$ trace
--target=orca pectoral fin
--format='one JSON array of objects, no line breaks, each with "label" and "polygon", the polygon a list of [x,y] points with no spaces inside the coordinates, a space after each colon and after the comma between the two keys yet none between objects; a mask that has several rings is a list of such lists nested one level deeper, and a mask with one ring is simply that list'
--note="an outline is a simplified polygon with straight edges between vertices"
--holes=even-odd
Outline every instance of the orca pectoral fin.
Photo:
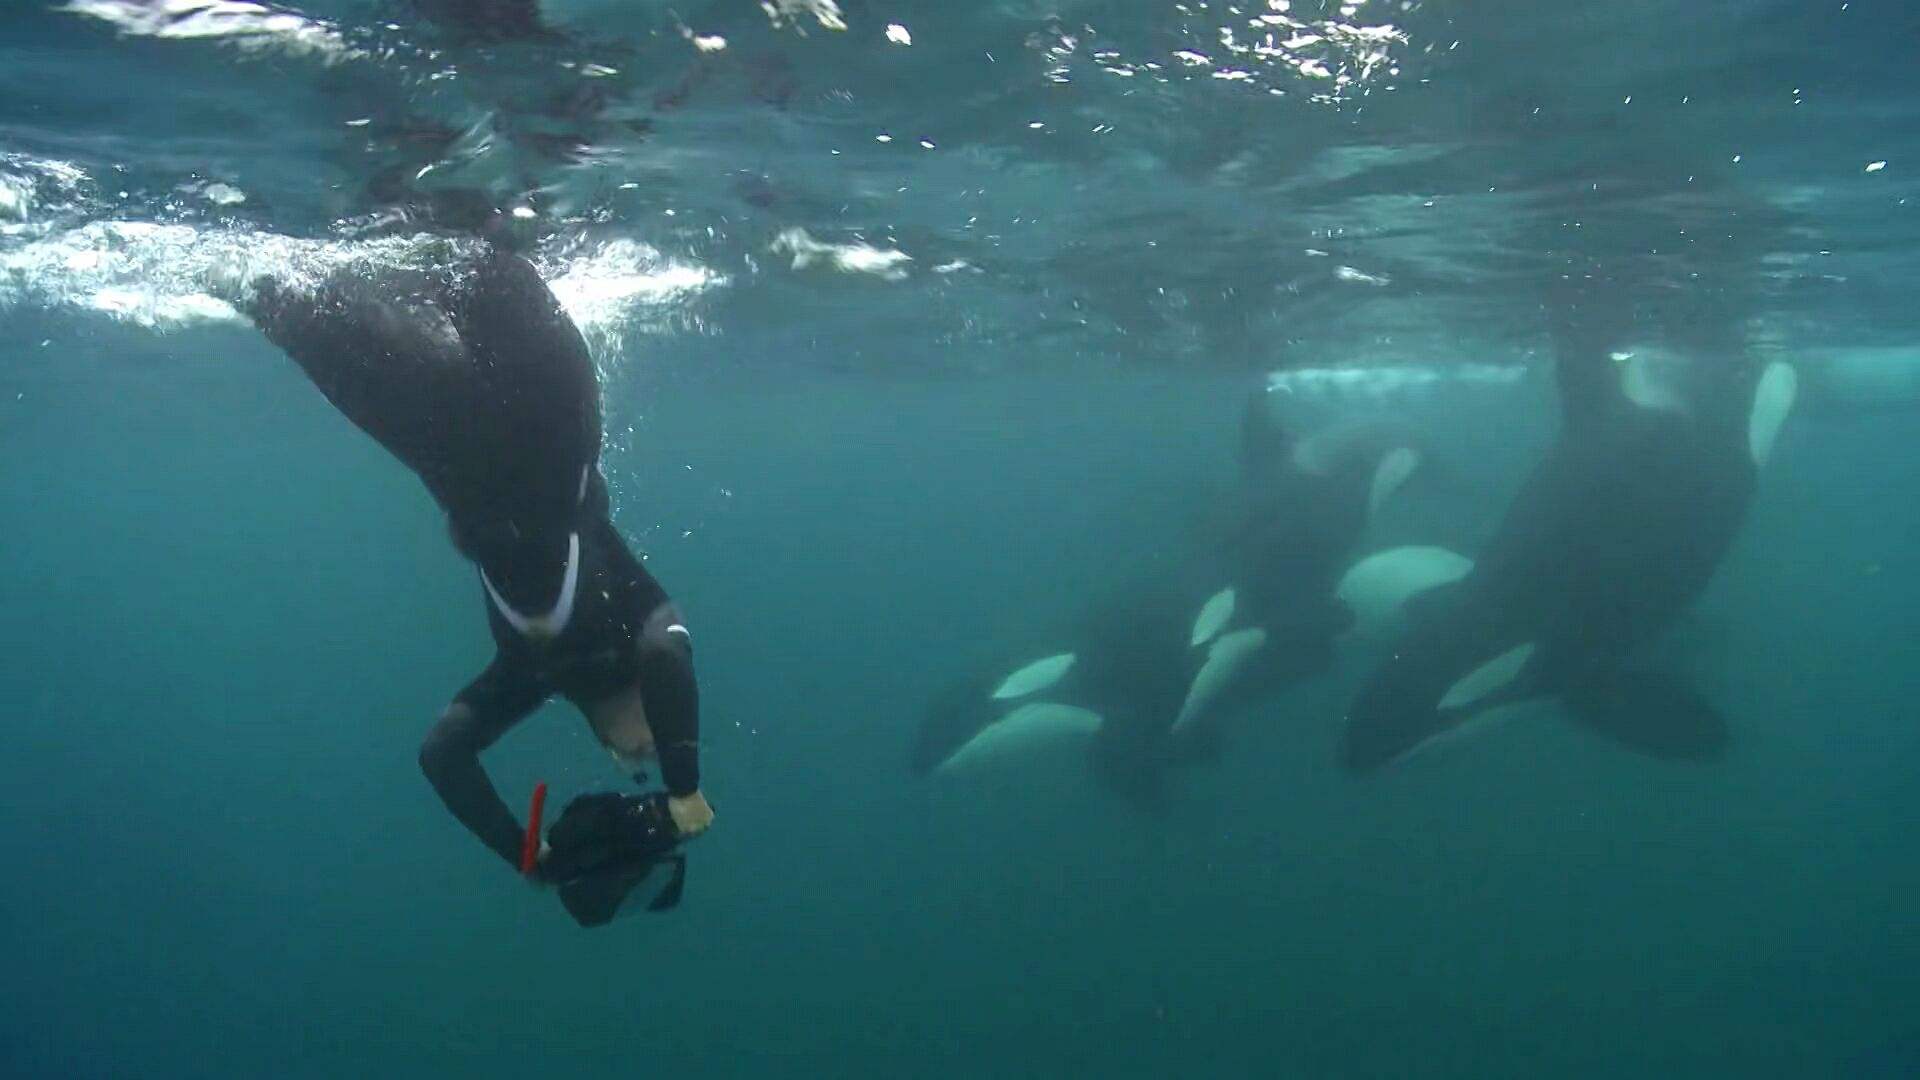
[{"label": "orca pectoral fin", "polygon": [[1657,670],[1623,669],[1565,692],[1564,699],[1572,716],[1583,726],[1633,751],[1664,760],[1705,762],[1723,757],[1730,742],[1730,727],[1725,718],[1700,693],[1676,674]]}]

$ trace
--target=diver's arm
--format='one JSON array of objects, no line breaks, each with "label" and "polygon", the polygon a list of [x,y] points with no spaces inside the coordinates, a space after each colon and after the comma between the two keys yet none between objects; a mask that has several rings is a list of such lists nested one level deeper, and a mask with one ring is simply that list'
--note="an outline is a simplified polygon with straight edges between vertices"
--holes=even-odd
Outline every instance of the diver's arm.
[{"label": "diver's arm", "polygon": [[685,834],[695,835],[710,823],[712,813],[700,791],[698,686],[692,662],[691,640],[675,604],[662,603],[647,619],[640,644],[640,679],[644,705],[675,822]]},{"label": "diver's arm", "polygon": [[503,656],[497,656],[487,669],[456,697],[424,740],[419,754],[420,767],[450,812],[486,846],[518,869],[523,841],[522,826],[498,795],[479,759],[479,755],[547,698],[546,688]]}]

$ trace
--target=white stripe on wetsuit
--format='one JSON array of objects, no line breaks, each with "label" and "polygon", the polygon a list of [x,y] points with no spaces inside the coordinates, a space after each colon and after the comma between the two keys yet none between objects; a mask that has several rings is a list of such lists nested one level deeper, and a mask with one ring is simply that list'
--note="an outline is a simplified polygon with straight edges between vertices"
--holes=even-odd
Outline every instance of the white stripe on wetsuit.
[{"label": "white stripe on wetsuit", "polygon": [[578,581],[580,546],[579,533],[570,533],[568,557],[559,595],[553,608],[545,614],[529,616],[516,611],[494,586],[484,569],[480,570],[482,580],[496,608],[513,629],[524,637],[552,638],[563,632],[571,617],[574,605]]},{"label": "white stripe on wetsuit", "polygon": [[[482,567],[480,574],[491,599],[502,616],[522,637],[553,638],[563,632],[571,618],[577,589],[580,547],[578,531],[569,534],[569,551],[559,595],[553,608],[544,615],[528,616],[515,610],[495,587]],[[583,504],[592,468],[590,463],[582,468],[575,503]]]}]

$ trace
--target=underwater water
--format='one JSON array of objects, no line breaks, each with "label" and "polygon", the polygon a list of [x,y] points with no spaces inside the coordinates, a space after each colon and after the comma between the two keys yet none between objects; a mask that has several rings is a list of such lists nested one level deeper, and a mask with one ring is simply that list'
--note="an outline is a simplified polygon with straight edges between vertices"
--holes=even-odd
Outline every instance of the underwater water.
[{"label": "underwater water", "polygon": [[[52,1077],[635,1075],[1911,1076],[1920,1071],[1920,838],[1916,838],[1920,343],[1915,12],[1896,0],[1540,2],[625,3],[547,0],[542,31],[451,16],[488,5],[20,0],[0,10],[0,822],[0,1072]],[[971,775],[916,775],[909,756],[931,703],[999,643],[1064,622],[1117,583],[1179,573],[1213,491],[1232,482],[1243,399],[1269,382],[1303,425],[1386,419],[1417,432],[1425,461],[1351,552],[1418,543],[1480,553],[1558,430],[1541,285],[1573,274],[1620,298],[1642,351],[1685,350],[1690,327],[1734,327],[1746,351],[1796,366],[1801,389],[1738,534],[1703,595],[1647,648],[1725,713],[1731,739],[1711,761],[1664,761],[1595,735],[1547,701],[1365,777],[1338,763],[1349,702],[1392,646],[1342,641],[1325,669],[1223,717],[1220,752],[1177,768],[1149,804],[1115,796],[1071,745]],[[418,481],[342,418],[220,295],[234,273],[307,277],[468,227],[497,206],[595,350],[616,519],[687,613],[700,647],[705,785],[719,819],[694,845],[684,905],[589,931],[507,873],[447,815],[415,764],[421,736],[490,654],[482,593]],[[485,758],[514,808],[544,779],[557,800],[626,783],[571,708],[550,704]]]}]

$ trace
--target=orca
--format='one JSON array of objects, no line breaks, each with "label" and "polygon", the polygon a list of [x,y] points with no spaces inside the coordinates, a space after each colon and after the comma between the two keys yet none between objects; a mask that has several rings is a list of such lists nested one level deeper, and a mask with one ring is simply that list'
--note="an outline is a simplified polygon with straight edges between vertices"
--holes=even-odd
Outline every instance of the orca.
[{"label": "orca", "polygon": [[1635,654],[1690,606],[1707,586],[1743,525],[1764,462],[1794,401],[1796,384],[1791,367],[1693,358],[1677,377],[1629,365],[1588,341],[1587,347],[1561,348],[1556,368],[1562,431],[1514,498],[1492,540],[1458,579],[1418,591],[1405,600],[1405,629],[1355,695],[1341,732],[1341,763],[1355,773],[1376,770],[1496,707],[1533,698],[1558,698],[1579,723],[1630,748],[1664,758],[1707,759],[1724,752],[1730,727],[1708,702],[1672,674],[1642,662]]},{"label": "orca", "polygon": [[1334,641],[1354,620],[1334,592],[1379,503],[1404,483],[1420,460],[1402,431],[1341,425],[1314,433],[1309,454],[1274,415],[1268,393],[1255,391],[1241,420],[1238,482],[1217,499],[1196,505],[1194,543],[1146,573],[1115,580],[1106,594],[1085,605],[1061,627],[1020,626],[1018,642],[991,648],[934,699],[919,727],[911,758],[913,771],[926,776],[976,776],[1055,752],[1061,744],[1083,744],[1097,780],[1130,802],[1158,806],[1171,767],[1220,753],[1225,735],[1218,719],[1270,697],[1332,664]]}]

